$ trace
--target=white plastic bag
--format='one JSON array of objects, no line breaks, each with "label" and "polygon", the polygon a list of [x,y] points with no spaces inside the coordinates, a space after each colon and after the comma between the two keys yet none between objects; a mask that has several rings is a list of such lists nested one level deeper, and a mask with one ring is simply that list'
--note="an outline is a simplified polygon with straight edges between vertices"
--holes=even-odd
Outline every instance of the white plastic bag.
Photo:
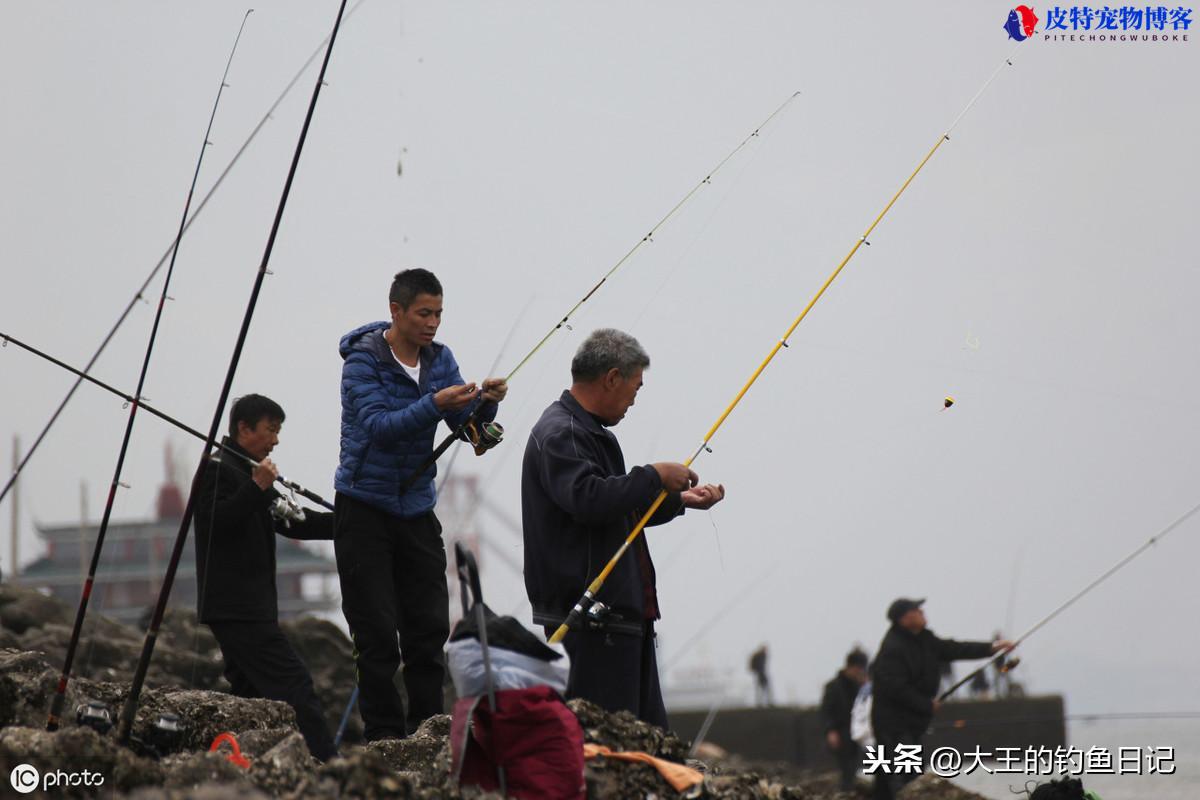
[{"label": "white plastic bag", "polygon": [[853,740],[862,747],[875,746],[875,740],[871,721],[872,703],[872,683],[868,681],[860,689],[857,695],[851,711],[850,733]]},{"label": "white plastic bag", "polygon": [[[562,658],[549,662],[502,648],[493,646],[489,648],[494,689],[499,690],[528,688],[546,684],[561,694],[565,694],[569,670],[569,658],[561,645],[549,645],[552,649],[562,654]],[[481,643],[475,638],[466,638],[446,644],[447,663],[458,697],[479,696],[486,693],[486,678]]]}]

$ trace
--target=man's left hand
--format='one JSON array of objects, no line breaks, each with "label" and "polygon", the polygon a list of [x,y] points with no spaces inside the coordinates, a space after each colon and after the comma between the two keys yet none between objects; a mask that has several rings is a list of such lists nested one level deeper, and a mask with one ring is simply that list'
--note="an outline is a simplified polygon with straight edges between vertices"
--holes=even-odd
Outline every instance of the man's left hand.
[{"label": "man's left hand", "polygon": [[993,654],[1010,651],[1014,649],[1016,645],[1014,642],[1007,640],[998,640],[992,643],[992,648]]},{"label": "man's left hand", "polygon": [[508,389],[506,380],[502,378],[490,378],[483,381],[482,386],[482,398],[486,401],[501,402],[505,397]]},{"label": "man's left hand", "polygon": [[725,492],[723,485],[705,484],[682,492],[681,497],[684,507],[689,508],[703,510],[709,509],[724,498]]}]

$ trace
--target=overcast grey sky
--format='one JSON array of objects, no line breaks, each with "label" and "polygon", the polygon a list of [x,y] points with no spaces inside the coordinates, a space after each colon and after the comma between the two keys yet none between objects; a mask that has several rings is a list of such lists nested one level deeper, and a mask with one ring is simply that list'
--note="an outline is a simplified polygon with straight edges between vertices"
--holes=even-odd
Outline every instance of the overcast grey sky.
[{"label": "overcast grey sky", "polygon": [[[898,594],[927,596],[930,625],[943,636],[986,637],[1012,614],[1022,630],[1199,500],[1196,243],[1199,43],[1074,43],[1028,40],[799,329],[696,466],[703,478],[727,484],[726,502],[651,533],[664,615],[660,654],[670,682],[705,671],[744,683],[747,654],[765,640],[782,698],[811,701],[855,640],[873,651],[884,630],[883,608]],[[506,370],[698,179],[795,90],[802,95],[643,249],[515,379],[502,416],[510,439],[481,461],[464,455],[455,471],[483,476],[488,499],[518,518],[519,454],[532,421],[568,382],[568,358],[588,329],[615,325],[638,335],[654,359],[636,407],[617,429],[629,463],[682,459],[910,171],[1009,52],[1003,3],[416,3],[368,0],[339,36],[234,390],[277,397],[289,413],[277,459],[284,472],[329,497],[338,454],[338,337],[385,314],[390,274],[413,264],[433,269],[447,288],[443,332],[469,379],[479,379],[528,301],[502,366]],[[134,2],[7,4],[0,88],[0,231],[4,244],[0,329],[82,365],[174,234],[218,80],[245,4]],[[1200,560],[1200,522],[1189,523],[1035,637],[1023,649],[1033,690],[1066,692],[1071,710],[1176,709],[1198,695],[1195,566]],[[210,419],[314,80],[315,68],[273,118],[183,243],[146,390],[151,402],[203,429]],[[294,71],[333,24],[336,2],[256,2],[215,125],[199,187],[205,190]],[[85,386],[24,475],[23,552],[34,556],[33,524],[76,520],[80,479],[98,516],[126,421],[120,402]],[[0,352],[0,450],[7,466],[12,433],[32,440],[72,379],[11,346]],[[140,415],[114,515],[134,519],[151,513],[168,437],[194,461],[199,445]],[[154,311],[141,304],[97,367],[97,376],[133,390]],[[521,580],[493,561],[485,591],[497,609],[518,606]],[[518,558],[520,542],[493,521],[486,530]],[[688,653],[675,654],[732,603]]]}]

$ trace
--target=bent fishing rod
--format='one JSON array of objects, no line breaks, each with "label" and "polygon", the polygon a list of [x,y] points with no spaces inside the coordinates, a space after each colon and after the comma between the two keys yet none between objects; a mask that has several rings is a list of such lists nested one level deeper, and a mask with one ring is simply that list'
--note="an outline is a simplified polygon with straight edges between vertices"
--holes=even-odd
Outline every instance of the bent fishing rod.
[{"label": "bent fishing rod", "polygon": [[[227,164],[187,219],[183,227],[185,233],[201,213],[245,152],[315,59],[319,56],[327,41],[327,36],[311,54],[270,106]],[[144,300],[144,293],[175,250],[174,239],[163,253],[154,267],[122,311],[83,369],[85,373],[91,370],[139,301]],[[30,460],[60,416],[82,382],[82,378],[75,381],[15,468],[0,492],[0,503],[9,492]],[[360,0],[345,14],[348,20],[365,0]]]},{"label": "bent fishing rod", "polygon": [[1200,503],[1169,524],[1086,586],[1039,621],[1013,641],[1012,647],[1001,651],[990,658],[981,665],[945,691],[937,699],[943,701],[989,666],[1016,648],[1033,634],[1124,567],[1160,541],[1200,511]]},{"label": "bent fishing rod", "polygon": [[[711,452],[710,442],[719,429],[781,349],[788,347],[788,340],[863,244],[870,245],[869,237],[911,183],[943,144],[948,141],[953,130],[991,84],[1003,68],[1012,64],[1011,53],[996,69],[936,142],[855,243],[779,340],[774,345],[763,360],[709,429],[696,449],[682,464],[688,468],[704,452]],[[641,517],[620,547],[592,582],[548,641],[553,644],[561,641],[572,627],[577,627],[596,602],[596,595],[621,558],[668,496],[668,492],[663,489]]]},{"label": "bent fishing rod", "polygon": [[[77,376],[80,381],[86,381],[122,399],[128,404],[137,403],[140,409],[203,441],[207,438],[204,434],[147,403],[144,397],[139,400],[81,370],[70,365],[30,345],[0,331],[0,339],[5,347],[10,343],[68,371]],[[333,504],[297,483],[281,475],[277,475],[274,480],[287,489],[331,511],[334,509]],[[258,467],[259,463],[247,454],[218,442],[216,446],[224,452],[240,459],[253,469]]]},{"label": "bent fishing rod", "polygon": [[[767,127],[801,92],[795,92],[790,96],[718,163],[692,188],[591,287],[533,347],[503,379],[508,383],[552,337],[563,327],[570,329],[569,320],[601,287],[611,277],[647,243],[653,242],[655,233],[676,215],[704,186],[709,185],[722,168],[754,139],[759,137],[761,130]],[[407,492],[416,482],[445,452],[456,441],[471,436],[468,440],[477,446],[477,455],[482,455],[483,450],[498,443],[498,438],[490,442],[474,430],[478,427],[479,404],[438,446],[401,487],[401,494]],[[478,446],[482,437],[485,443],[483,449]],[[503,434],[502,427],[498,433]]]},{"label": "bent fishing rod", "polygon": [[61,674],[49,711],[46,728],[49,732],[57,730],[74,659],[98,568],[103,544],[110,520],[142,393],[149,368],[159,327],[176,261],[205,154],[211,143],[209,138],[224,89],[228,87],[227,78],[244,28],[252,9],[245,13],[227,61],[205,131],[170,258],[143,359],[135,393],[130,402],[127,422],[97,535],[87,575],[83,586],[71,636],[67,649]]},{"label": "bent fishing rod", "polygon": [[[198,477],[204,469],[217,439],[225,408],[265,277],[268,273],[268,266],[321,89],[325,84],[325,78],[331,55],[345,12],[347,0],[341,0],[324,56],[267,240],[261,263],[257,269],[250,296],[196,472]],[[130,739],[139,699],[183,549],[195,510],[197,491],[192,490],[188,497],[167,568],[130,687],[118,721],[117,742],[126,746]]]}]

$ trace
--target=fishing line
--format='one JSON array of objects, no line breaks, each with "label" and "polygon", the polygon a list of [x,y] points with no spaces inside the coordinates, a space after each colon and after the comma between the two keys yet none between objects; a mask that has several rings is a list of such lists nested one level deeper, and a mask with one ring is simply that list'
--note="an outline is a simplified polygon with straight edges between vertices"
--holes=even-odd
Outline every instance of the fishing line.
[{"label": "fishing line", "polygon": [[[720,197],[684,250],[677,258],[674,264],[655,291],[648,296],[645,304],[627,330],[632,333],[650,308],[654,305],[655,298],[658,297],[683,264],[685,259],[697,245],[703,233],[707,231],[712,221],[728,200],[733,195],[744,176],[750,167],[763,152],[762,148],[756,148],[732,179],[729,188]],[[764,141],[768,137],[760,136]]]},{"label": "fishing line", "polygon": [[[957,730],[988,726],[1014,725],[1067,722],[1126,721],[1137,721],[1154,720],[1163,721],[1200,719],[1200,712],[1120,712],[1091,714],[1086,713],[1038,717],[1018,717],[995,719],[957,719],[932,725],[930,731]],[[974,703],[980,701],[961,701]]]},{"label": "fishing line", "polygon": [[[789,346],[787,341],[848,263],[863,245],[870,245],[869,237],[904,192],[941,146],[950,139],[950,134],[1004,67],[1012,65],[1010,53],[996,69],[936,142],[851,248],[803,310],[797,317],[707,432],[697,449],[682,463],[688,467],[704,452],[711,452],[710,442],[712,438],[781,349]],[[571,627],[578,625],[586,609],[595,602],[596,595],[618,562],[669,494],[665,490],[660,492],[617,551],[589,586],[563,622],[549,639],[550,643],[559,643]]]},{"label": "fishing line", "polygon": [[160,323],[179,249],[205,153],[211,144],[209,138],[223,91],[228,85],[226,81],[245,25],[252,9],[244,15],[226,64],[207,125],[175,240],[147,345],[135,393],[131,402],[128,418],[95,544],[90,567],[82,590],[78,608],[62,671],[49,712],[46,729],[51,732],[58,729],[71,669],[93,587],[105,536],[109,525],[116,492],[121,483],[121,475]]},{"label": "fishing line", "polygon": [[[135,401],[133,397],[83,371],[68,364],[8,334],[0,332],[0,341],[5,347],[11,343],[77,376],[80,381],[86,381],[122,399],[129,405]],[[144,397],[137,402],[138,408],[203,441],[207,438],[204,434],[145,402]],[[289,490],[329,510],[333,510],[333,504],[296,482],[279,474],[274,480]],[[258,467],[259,463],[244,453],[227,447],[223,443],[217,442],[213,444],[224,453],[239,458],[253,469]]]},{"label": "fishing line", "polygon": [[[667,223],[704,187],[708,186],[725,165],[754,139],[758,138],[761,130],[771,123],[800,93],[796,92],[781,104],[693,187],[643,236],[618,260],[582,298],[577,301],[513,368],[503,379],[508,383],[556,333],[564,327],[571,329],[569,322],[574,314],[629,260],[647,243],[653,243],[655,234]],[[453,443],[460,438],[469,425],[474,424],[476,409],[439,444],[421,466],[417,468],[401,488],[401,493],[406,492]]]},{"label": "fishing line", "polygon": [[782,565],[783,561],[776,561],[747,584],[734,597],[731,601],[722,605],[718,612],[711,617],[690,637],[661,665],[664,673],[677,663],[693,646],[704,638],[710,631],[711,627],[734,610],[764,587],[767,581]]},{"label": "fishing line", "polygon": [[269,234],[262,259],[259,265],[209,431],[175,541],[171,556],[129,692],[120,715],[117,737],[119,744],[126,745],[129,741],[140,695],[182,551],[194,514],[196,497],[195,484],[202,474],[216,441],[225,408],[265,277],[268,273],[268,266],[320,92],[325,83],[325,77],[330,58],[346,8],[346,0],[342,0],[301,130]]},{"label": "fishing line", "polygon": [[712,527],[722,573],[724,575],[726,571],[718,530],[712,508],[707,510],[707,517]]},{"label": "fishing line", "polygon": [[[495,358],[485,374],[490,375],[495,372],[515,333],[535,299],[537,295],[530,295],[525,304],[514,321],[500,347]],[[457,458],[462,449],[458,447],[453,450],[445,471],[441,474],[441,479],[435,490],[435,497],[440,493],[451,473]]]},{"label": "fishing line", "polygon": [[1200,503],[1190,509],[1099,576],[1074,595],[1036,623],[1024,633],[1014,640],[1012,648],[994,655],[939,696],[939,701],[943,700],[959,688],[967,683],[976,675],[1017,647],[1029,637],[1110,577],[1156,544],[1200,511]]},{"label": "fishing line", "polygon": [[[184,233],[189,229],[253,141],[321,51],[327,41],[327,36],[308,58],[268,109],[238,149],[187,219],[183,227]],[[144,300],[144,293],[176,248],[176,244],[173,240],[119,316],[85,366],[83,372],[89,373],[138,302]],[[21,460],[0,492],[0,503],[4,499],[29,461],[59,417],[82,382],[81,377],[70,388]],[[366,0],[357,0],[356,4],[346,15],[347,20]]]}]

